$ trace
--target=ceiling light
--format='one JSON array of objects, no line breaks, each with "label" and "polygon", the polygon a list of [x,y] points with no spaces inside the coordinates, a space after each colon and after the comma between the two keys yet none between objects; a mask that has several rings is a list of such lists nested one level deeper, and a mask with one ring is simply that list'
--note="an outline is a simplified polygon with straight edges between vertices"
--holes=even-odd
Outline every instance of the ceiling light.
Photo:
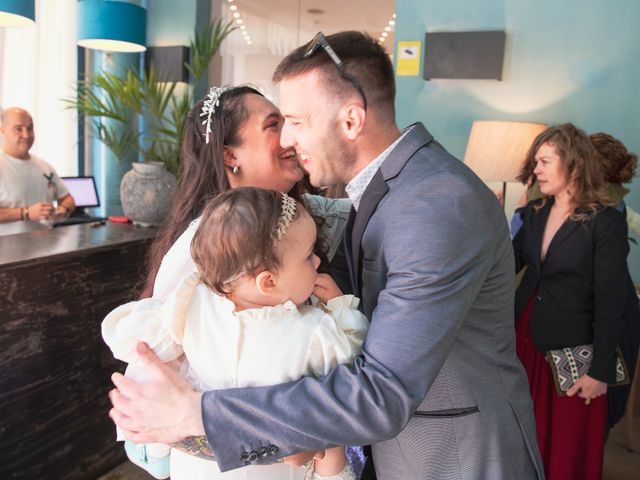
[{"label": "ceiling light", "polygon": [[385,26],[385,31],[388,32],[390,32],[391,31],[391,27],[387,26],[386,28]]},{"label": "ceiling light", "polygon": [[241,25],[240,28],[240,29],[244,31],[246,28],[246,26],[245,25]]},{"label": "ceiling light", "polygon": [[237,10],[237,6],[235,5],[231,5],[230,8],[230,10],[235,11]]},{"label": "ceiling light", "polygon": [[395,21],[394,20],[390,20],[389,23],[390,27],[391,26],[395,25]]},{"label": "ceiling light", "polygon": [[381,36],[385,38],[389,35],[388,34],[387,32],[382,32]]},{"label": "ceiling light", "polygon": [[238,18],[240,17],[240,13],[237,12],[236,11],[233,15],[234,18]]},{"label": "ceiling light", "polygon": [[242,19],[238,18],[237,20],[236,18],[236,23],[239,25],[243,24],[243,23]]},{"label": "ceiling light", "polygon": [[146,50],[146,30],[147,10],[134,4],[117,1],[110,1],[100,0],[98,1],[84,1],[78,2],[78,28],[77,33],[78,45],[87,48],[118,52],[141,52]]},{"label": "ceiling light", "polygon": [[13,0],[0,2],[0,26],[6,27],[29,26],[34,25],[35,21],[35,5],[34,0]]}]

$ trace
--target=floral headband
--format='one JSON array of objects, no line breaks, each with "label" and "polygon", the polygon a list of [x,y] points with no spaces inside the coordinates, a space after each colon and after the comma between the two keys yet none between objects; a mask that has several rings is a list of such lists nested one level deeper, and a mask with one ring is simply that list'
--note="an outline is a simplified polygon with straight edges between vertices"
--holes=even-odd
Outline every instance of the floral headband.
[{"label": "floral headband", "polygon": [[278,220],[277,226],[275,234],[276,240],[279,241],[283,238],[286,233],[295,214],[296,210],[296,201],[291,197],[285,193],[281,193],[282,197],[282,208],[280,216]]},{"label": "floral headband", "polygon": [[209,142],[209,138],[212,131],[212,116],[219,105],[221,95],[232,88],[227,86],[221,87],[215,86],[210,88],[207,98],[204,101],[200,116],[202,117],[206,116],[207,118],[202,123],[202,125],[206,125],[205,137],[207,145]]},{"label": "floral headband", "polygon": [[[281,213],[277,223],[275,234],[276,241],[280,241],[285,235],[296,212],[296,201],[291,197],[285,193],[281,193],[282,201]],[[241,271],[223,282],[225,284],[231,283],[246,274],[248,271]]]}]

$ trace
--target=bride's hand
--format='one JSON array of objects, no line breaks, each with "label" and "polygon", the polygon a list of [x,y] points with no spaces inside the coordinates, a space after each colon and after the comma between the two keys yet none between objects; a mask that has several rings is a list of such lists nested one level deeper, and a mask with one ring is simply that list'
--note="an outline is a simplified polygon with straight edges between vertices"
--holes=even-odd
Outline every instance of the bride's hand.
[{"label": "bride's hand", "polygon": [[320,459],[324,458],[325,452],[324,450],[320,450],[316,451],[310,451],[300,452],[283,458],[284,462],[292,465],[297,467],[301,467],[309,462],[314,459]]}]

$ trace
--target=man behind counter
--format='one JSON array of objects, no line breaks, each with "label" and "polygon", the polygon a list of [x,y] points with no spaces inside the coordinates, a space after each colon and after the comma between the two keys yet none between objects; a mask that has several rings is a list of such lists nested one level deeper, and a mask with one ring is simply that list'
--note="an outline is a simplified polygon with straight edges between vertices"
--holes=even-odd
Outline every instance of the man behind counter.
[{"label": "man behind counter", "polygon": [[73,198],[68,192],[54,168],[46,162],[29,152],[34,142],[34,130],[33,121],[29,113],[24,109],[13,107],[2,112],[0,123],[0,131],[5,139],[0,158],[0,223],[16,222],[28,220],[58,220],[70,214],[76,208]]}]

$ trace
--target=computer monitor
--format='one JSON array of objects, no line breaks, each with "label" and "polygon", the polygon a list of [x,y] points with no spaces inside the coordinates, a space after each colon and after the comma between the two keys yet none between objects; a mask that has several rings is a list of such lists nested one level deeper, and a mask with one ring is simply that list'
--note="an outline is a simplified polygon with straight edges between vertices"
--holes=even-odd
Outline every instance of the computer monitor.
[{"label": "computer monitor", "polygon": [[77,208],[92,208],[99,207],[100,203],[94,177],[92,176],[81,176],[77,177],[61,177],[68,191],[74,199]]}]

